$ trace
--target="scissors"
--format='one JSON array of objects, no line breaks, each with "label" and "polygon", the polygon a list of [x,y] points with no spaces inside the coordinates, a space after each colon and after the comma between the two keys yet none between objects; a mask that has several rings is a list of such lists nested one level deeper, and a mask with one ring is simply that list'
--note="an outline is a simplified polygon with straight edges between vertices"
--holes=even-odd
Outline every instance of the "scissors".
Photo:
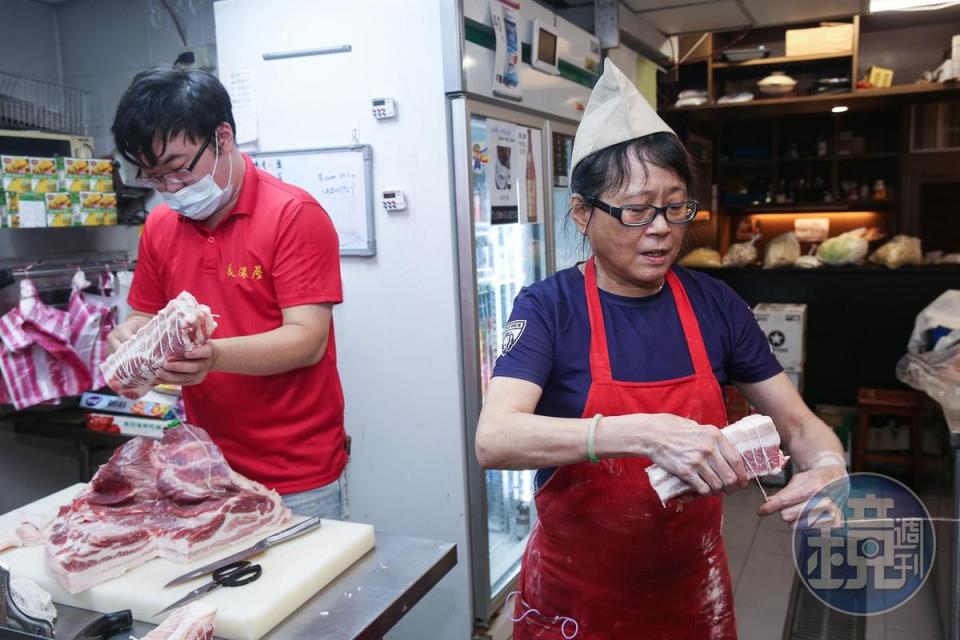
[{"label": "scissors", "polygon": [[239,587],[256,581],[262,575],[262,567],[258,564],[252,564],[248,561],[243,560],[226,565],[218,569],[212,573],[212,581],[193,590],[180,599],[153,615],[154,618],[173,609],[182,606],[211,592],[222,586],[229,587]]}]

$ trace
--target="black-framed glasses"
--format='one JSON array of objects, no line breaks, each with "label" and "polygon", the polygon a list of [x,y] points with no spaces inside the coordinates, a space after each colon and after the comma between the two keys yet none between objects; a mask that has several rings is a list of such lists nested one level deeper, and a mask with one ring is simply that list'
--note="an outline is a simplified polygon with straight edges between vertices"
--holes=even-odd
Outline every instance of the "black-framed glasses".
[{"label": "black-framed glasses", "polygon": [[580,195],[584,202],[613,216],[622,224],[628,226],[642,226],[652,223],[656,216],[662,214],[667,222],[674,224],[684,224],[694,220],[700,204],[695,200],[690,200],[668,204],[664,206],[648,205],[627,205],[620,207],[610,205],[591,195]]},{"label": "black-framed glasses", "polygon": [[167,184],[175,185],[179,186],[193,181],[194,177],[192,172],[202,155],[208,147],[213,138],[209,136],[203,143],[190,163],[186,166],[169,172],[160,176],[152,177],[141,176],[141,169],[138,169],[136,179],[138,183],[146,187],[155,189]]}]

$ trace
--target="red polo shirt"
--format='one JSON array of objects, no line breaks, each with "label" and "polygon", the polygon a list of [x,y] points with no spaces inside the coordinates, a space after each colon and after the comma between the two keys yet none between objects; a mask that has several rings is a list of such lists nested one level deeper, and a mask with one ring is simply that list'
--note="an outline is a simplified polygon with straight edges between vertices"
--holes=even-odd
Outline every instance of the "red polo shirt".
[{"label": "red polo shirt", "polygon": [[[282,308],[306,304],[342,302],[338,238],[329,216],[311,195],[255,168],[249,157],[244,156],[246,171],[236,207],[212,230],[181,216],[162,203],[148,217],[139,246],[139,256],[129,297],[130,307],[153,315],[184,289],[218,314],[214,339],[259,334],[282,326]],[[326,354],[316,365],[266,377],[211,372],[201,384],[187,386],[182,390],[189,421],[207,430],[236,471],[284,494],[316,488],[337,479],[346,463],[342,389],[337,371],[334,332],[331,324]]]}]

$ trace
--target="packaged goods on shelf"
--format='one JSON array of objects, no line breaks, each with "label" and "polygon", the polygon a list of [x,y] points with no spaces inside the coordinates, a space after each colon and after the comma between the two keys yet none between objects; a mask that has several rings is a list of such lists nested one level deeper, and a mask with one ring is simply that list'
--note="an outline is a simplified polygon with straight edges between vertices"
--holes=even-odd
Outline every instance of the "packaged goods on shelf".
[{"label": "packaged goods on shelf", "polygon": [[170,420],[182,418],[178,413],[175,406],[167,403],[153,402],[142,399],[135,400],[123,397],[100,393],[86,392],[81,396],[80,407],[87,409],[94,409],[101,412],[106,411],[164,420]]},{"label": "packaged goods on shelf", "polygon": [[819,27],[800,29],[787,29],[785,36],[785,56],[829,55],[834,54],[841,55],[851,53],[853,48],[853,24],[825,24]]},{"label": "packaged goods on shelf", "polygon": [[755,234],[750,241],[732,244],[722,259],[722,265],[725,267],[742,267],[755,263],[758,257],[758,252],[755,245],[760,236]]},{"label": "packaged goods on shelf", "polygon": [[90,169],[91,179],[90,190],[101,192],[114,192],[113,171],[113,165],[111,160],[107,159],[94,159],[90,161]]},{"label": "packaged goods on shelf", "polygon": [[80,193],[80,218],[82,226],[100,226],[106,224],[116,224],[117,199],[115,193],[105,192],[85,191]]},{"label": "packaged goods on shelf", "polygon": [[680,260],[680,264],[685,267],[699,267],[718,268],[722,267],[722,259],[720,253],[713,249],[702,247],[693,250],[686,255]]},{"label": "packaged goods on shelf", "polygon": [[787,232],[773,239],[767,246],[764,261],[764,268],[775,268],[788,266],[792,266],[800,256],[800,245],[794,232]]},{"label": "packaged goods on shelf", "polygon": [[856,264],[862,262],[868,252],[867,229],[859,228],[828,239],[819,246],[816,256],[824,263],[831,265]]},{"label": "packaged goods on shelf", "polygon": [[19,211],[19,193],[15,192],[7,192],[0,190],[0,227],[7,228],[16,228],[20,226]]},{"label": "packaged goods on shelf", "polygon": [[896,268],[909,264],[923,264],[923,255],[920,238],[904,235],[897,235],[874,252],[869,258],[870,262],[884,265],[890,268]]},{"label": "packaged goods on shelf", "polygon": [[19,192],[17,196],[18,205],[19,227],[24,228],[35,228],[46,227],[46,211],[45,194],[31,191]]},{"label": "packaged goods on shelf", "polygon": [[162,438],[165,426],[170,421],[132,416],[126,416],[97,413],[89,413],[86,417],[86,426],[88,430],[135,436],[144,436],[154,438]]},{"label": "packaged goods on shelf", "polygon": [[30,159],[26,156],[1,155],[0,158],[0,173],[2,173],[2,181],[4,191],[13,192],[26,192],[32,190],[32,176],[30,172]]},{"label": "packaged goods on shelf", "polygon": [[51,227],[67,227],[77,225],[77,217],[79,209],[79,199],[76,194],[68,192],[55,192],[49,192],[44,194],[46,211],[46,226]]},{"label": "packaged goods on shelf", "polygon": [[91,176],[90,175],[90,166],[91,160],[82,158],[62,157],[58,159],[58,170],[59,190],[64,191],[75,192],[86,191],[90,189]]},{"label": "packaged goods on shelf", "polygon": [[31,181],[30,191],[42,193],[53,192],[58,191],[57,163],[56,158],[48,157],[29,157]]}]

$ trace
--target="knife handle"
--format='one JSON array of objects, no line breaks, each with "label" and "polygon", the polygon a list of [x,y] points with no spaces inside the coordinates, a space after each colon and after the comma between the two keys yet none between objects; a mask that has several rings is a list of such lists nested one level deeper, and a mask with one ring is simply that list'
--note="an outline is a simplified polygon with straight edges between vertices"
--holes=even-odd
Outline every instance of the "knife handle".
[{"label": "knife handle", "polygon": [[320,526],[321,520],[319,516],[315,516],[265,538],[264,543],[267,548],[300,535]]}]

